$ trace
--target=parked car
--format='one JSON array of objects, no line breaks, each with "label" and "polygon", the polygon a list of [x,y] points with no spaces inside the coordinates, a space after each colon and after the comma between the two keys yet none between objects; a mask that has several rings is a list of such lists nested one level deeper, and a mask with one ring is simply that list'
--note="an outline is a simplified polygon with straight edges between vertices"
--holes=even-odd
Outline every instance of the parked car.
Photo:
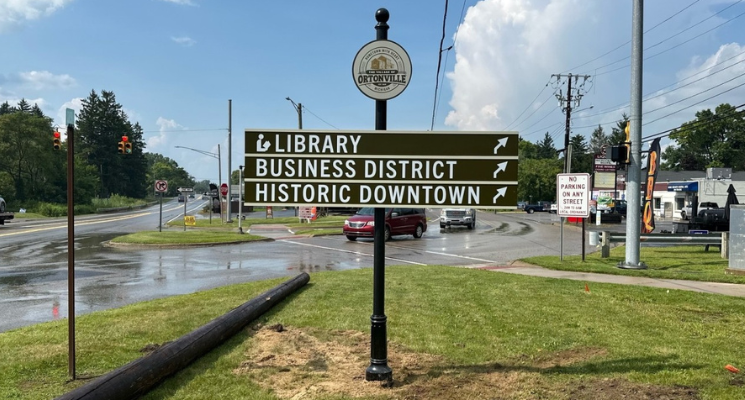
[{"label": "parked car", "polygon": [[[709,209],[719,209],[718,203],[714,202],[701,202],[698,207],[698,212]],[[688,203],[681,211],[681,218],[685,220],[690,220],[692,213],[692,204]]]},{"label": "parked car", "polygon": [[551,213],[556,214],[558,211],[558,205],[556,203],[552,203],[550,206],[549,213]]},{"label": "parked car", "polygon": [[[427,221],[424,208],[385,208],[385,218],[384,237],[387,242],[392,236],[401,235],[412,235],[416,238],[421,238],[423,234],[427,229]],[[343,233],[349,241],[354,241],[360,237],[373,238],[375,230],[374,221],[374,213],[375,209],[371,207],[366,207],[361,209],[355,215],[344,221]]]},{"label": "parked car", "polygon": [[627,201],[625,200],[614,200],[613,202],[614,206],[612,210],[612,211],[622,215],[622,216],[626,216],[627,212]]},{"label": "parked car", "polygon": [[524,207],[529,203],[522,201],[521,201],[517,203],[517,209],[522,210],[524,210]]},{"label": "parked car", "polygon": [[523,207],[524,211],[530,214],[534,213],[535,212],[548,212],[550,209],[550,203],[548,202],[540,202],[536,204],[528,204]]},{"label": "parked car", "polygon": [[447,208],[441,210],[440,223],[440,228],[442,229],[453,226],[465,226],[469,229],[474,229],[476,222],[476,210],[472,208]]}]

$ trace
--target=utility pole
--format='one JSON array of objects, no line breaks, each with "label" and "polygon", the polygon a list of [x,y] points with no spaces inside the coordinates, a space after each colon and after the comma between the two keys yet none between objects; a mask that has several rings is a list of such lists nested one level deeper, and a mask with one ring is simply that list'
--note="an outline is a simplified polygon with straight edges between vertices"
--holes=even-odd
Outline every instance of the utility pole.
[{"label": "utility pole", "polygon": [[643,0],[633,0],[632,23],[631,81],[630,118],[630,131],[629,135],[631,143],[629,157],[630,161],[627,171],[627,213],[625,259],[625,263],[617,265],[621,268],[634,269],[647,269],[646,265],[640,261],[640,245],[641,223],[640,213],[641,195],[640,185],[641,181],[641,143],[642,103],[643,49]]},{"label": "utility pole", "polygon": [[[560,84],[561,79],[567,78],[567,88],[566,97],[564,97],[560,89],[556,97],[559,101],[559,105],[565,113],[565,120],[564,161],[564,173],[570,173],[570,167],[568,151],[570,138],[571,126],[571,113],[573,108],[578,108],[580,104],[581,100],[584,95],[584,85],[591,76],[589,75],[574,75],[571,73],[567,74],[552,74],[552,78],[557,78],[556,84]],[[578,83],[581,78],[583,83]]]},{"label": "utility pole", "polygon": [[[298,116],[298,129],[302,130],[303,129],[302,116],[302,103],[298,103],[296,104],[289,96],[285,98],[287,99],[286,100],[290,101],[293,106],[297,112]],[[294,215],[298,217],[298,208],[296,205],[294,208]]]},{"label": "utility pole", "polygon": [[[574,75],[570,73],[566,75],[562,74],[552,74],[552,78],[556,78],[557,85],[561,83],[561,79],[566,78],[567,82],[567,87],[566,98],[564,98],[560,90],[556,96],[559,101],[559,105],[565,113],[566,118],[565,123],[564,154],[564,173],[570,173],[571,165],[570,137],[571,127],[571,112],[573,107],[578,108],[580,104],[581,100],[584,95],[584,85],[591,75]],[[563,261],[563,238],[565,220],[562,216],[560,228],[560,260]],[[582,242],[584,245],[584,229],[585,225],[583,219],[583,229]],[[579,78],[583,79],[581,84]],[[572,84],[574,79],[574,88]]]},{"label": "utility pole", "polygon": [[228,169],[228,183],[227,204],[227,208],[226,223],[232,223],[231,217],[232,207],[232,189],[231,191],[232,184],[231,180],[232,174],[231,166],[232,144],[232,99],[228,99],[228,114],[229,118],[228,125],[228,159],[227,163]]}]

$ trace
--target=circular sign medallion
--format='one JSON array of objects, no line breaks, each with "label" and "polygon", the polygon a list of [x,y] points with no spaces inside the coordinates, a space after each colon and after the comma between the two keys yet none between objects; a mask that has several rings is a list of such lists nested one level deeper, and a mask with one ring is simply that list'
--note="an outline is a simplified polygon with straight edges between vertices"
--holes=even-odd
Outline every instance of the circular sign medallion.
[{"label": "circular sign medallion", "polygon": [[411,59],[405,50],[395,42],[386,40],[375,40],[364,45],[358,52],[353,61],[352,74],[357,88],[367,97],[377,100],[386,100],[394,98],[403,92],[410,82],[412,72]]}]

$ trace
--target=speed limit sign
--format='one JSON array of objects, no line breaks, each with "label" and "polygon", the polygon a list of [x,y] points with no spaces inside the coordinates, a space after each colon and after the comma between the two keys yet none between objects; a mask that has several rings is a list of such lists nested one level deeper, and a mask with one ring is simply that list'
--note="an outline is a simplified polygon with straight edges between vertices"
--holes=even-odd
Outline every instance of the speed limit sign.
[{"label": "speed limit sign", "polygon": [[155,183],[155,191],[161,193],[166,193],[168,189],[168,185],[167,181],[163,180],[156,180]]}]

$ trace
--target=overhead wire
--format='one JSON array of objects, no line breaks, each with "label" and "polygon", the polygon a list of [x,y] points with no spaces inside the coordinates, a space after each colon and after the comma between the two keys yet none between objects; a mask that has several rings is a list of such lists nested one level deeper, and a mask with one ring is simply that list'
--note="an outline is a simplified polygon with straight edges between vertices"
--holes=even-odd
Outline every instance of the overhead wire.
[{"label": "overhead wire", "polygon": [[[577,66],[572,68],[564,72],[572,71],[589,64],[602,58],[631,43],[631,40],[628,41],[601,55],[595,58]],[[691,3],[652,27],[643,33],[646,34],[665,23],[689,8],[701,0],[696,0]]]},{"label": "overhead wire", "polygon": [[323,119],[314,113],[304,105],[303,104],[302,109],[303,109],[321,121],[326,124],[337,130],[339,130],[339,128],[328,122]]},{"label": "overhead wire", "polygon": [[442,33],[439,46],[438,59],[436,74],[435,87],[433,102],[433,109],[432,114],[431,125],[430,130],[433,130],[437,107],[437,95],[439,88],[439,77],[441,68],[442,60],[443,46],[446,34],[446,25],[448,9],[449,1],[445,0],[445,8],[443,17],[442,28]]},{"label": "overhead wire", "polygon": [[[688,39],[669,48],[644,58],[645,61],[658,56],[692,41],[728,23],[745,15],[745,11],[703,32]],[[710,19],[724,11],[745,0],[740,0],[697,23],[663,40],[644,49],[646,51],[660,44],[677,36]],[[612,73],[630,67],[630,64],[607,71],[596,73],[595,76],[600,76]],[[605,68],[623,61],[630,59],[630,55],[623,58],[596,68],[596,70]]]},{"label": "overhead wire", "polygon": [[[705,120],[698,120],[691,123],[686,126],[696,128],[708,125],[722,119],[730,117],[733,113],[741,112],[745,112],[745,110],[738,111],[739,108],[745,107],[745,103],[741,104],[741,105],[733,107],[733,109],[728,111],[727,113],[714,115],[709,118]],[[645,141],[659,137],[666,137],[674,131],[678,130],[682,127],[680,126],[668,129],[643,137],[642,140]]]},{"label": "overhead wire", "polygon": [[[667,95],[690,85],[709,78],[721,72],[745,62],[745,58],[716,71],[710,74],[700,78],[679,86],[674,89],[658,93],[659,92],[664,89],[678,85],[682,82],[722,65],[726,62],[742,55],[745,54],[745,50],[729,58],[680,80],[668,85],[650,92],[644,95],[643,102],[662,96]],[[630,103],[628,102],[624,102],[612,107],[609,107],[594,114],[577,117],[577,119],[585,119],[607,114],[612,112],[616,112],[621,108],[627,107]]]},{"label": "overhead wire", "polygon": [[[444,67],[447,68],[449,58],[450,50],[454,49],[457,41],[459,31],[460,30],[456,29],[453,40],[453,44],[446,49]],[[436,91],[436,96],[435,111],[434,110],[435,117],[439,108],[442,92],[442,88],[438,91],[440,92]],[[462,21],[466,3],[466,0],[463,0],[459,22]],[[440,77],[440,86],[442,86],[444,82],[445,74]],[[431,130],[433,129],[433,125],[431,125]]]}]

